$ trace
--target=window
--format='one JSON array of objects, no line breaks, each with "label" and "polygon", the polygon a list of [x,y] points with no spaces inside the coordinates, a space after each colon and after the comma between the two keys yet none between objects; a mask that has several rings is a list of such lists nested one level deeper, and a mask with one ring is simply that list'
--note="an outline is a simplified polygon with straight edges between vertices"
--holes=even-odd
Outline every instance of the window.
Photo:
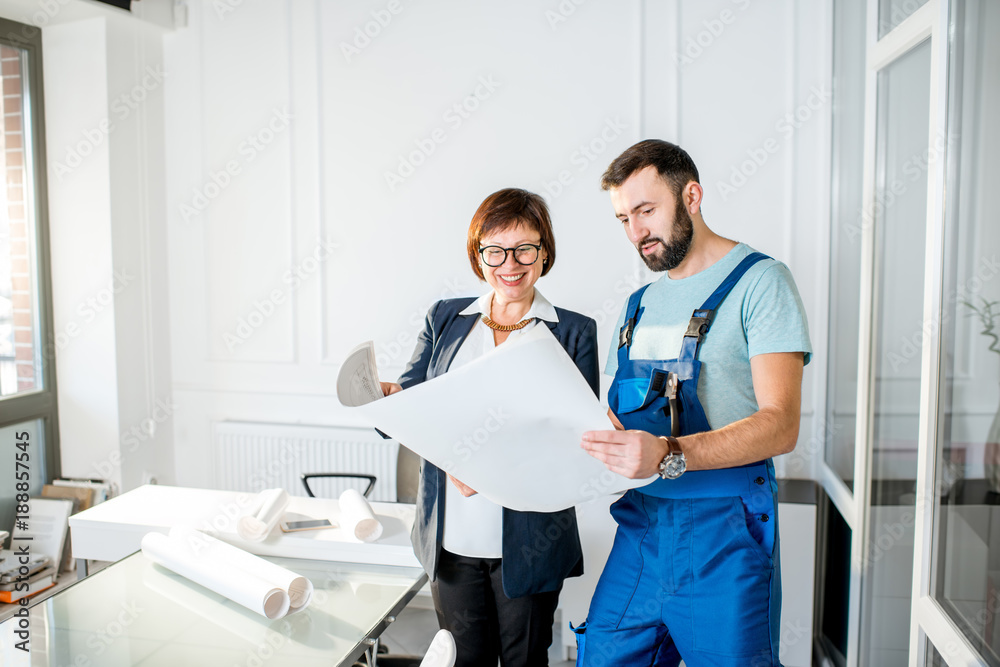
[{"label": "window", "polygon": [[864,42],[865,6],[858,0],[838,0],[833,7],[835,23],[833,53],[834,102],[832,120],[832,194],[830,309],[830,353],[828,365],[828,389],[825,461],[849,489],[853,489],[854,478],[857,395],[859,304],[861,285],[861,238],[864,223],[862,198],[864,155],[865,50]]},{"label": "window", "polygon": [[[13,471],[15,445],[18,435],[29,440],[31,493],[37,496],[43,483],[58,473],[58,445],[54,361],[55,346],[44,344],[52,339],[46,214],[41,63],[41,31],[35,27],[0,19],[0,114],[0,164],[4,178],[0,193],[0,458],[0,469]],[[9,529],[14,521],[14,477],[12,473],[0,478],[0,528]]]}]

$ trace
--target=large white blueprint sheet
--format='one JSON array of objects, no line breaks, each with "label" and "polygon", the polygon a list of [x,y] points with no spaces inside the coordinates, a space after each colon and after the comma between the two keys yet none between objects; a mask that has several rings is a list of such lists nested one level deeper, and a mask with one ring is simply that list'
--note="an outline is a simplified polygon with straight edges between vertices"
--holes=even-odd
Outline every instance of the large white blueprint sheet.
[{"label": "large white blueprint sheet", "polygon": [[610,493],[647,484],[649,480],[631,480],[607,470],[604,465],[579,447],[584,431],[613,429],[605,410],[571,359],[546,326],[535,326],[525,335],[468,364],[419,385],[355,408],[373,425],[497,504],[519,511],[558,511]]}]

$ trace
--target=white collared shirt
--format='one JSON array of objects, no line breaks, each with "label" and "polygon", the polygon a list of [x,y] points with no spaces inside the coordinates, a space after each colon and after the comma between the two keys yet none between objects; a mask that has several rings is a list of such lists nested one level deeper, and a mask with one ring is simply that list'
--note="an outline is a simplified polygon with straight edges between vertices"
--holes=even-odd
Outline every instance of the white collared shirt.
[{"label": "white collared shirt", "polygon": [[[470,497],[464,497],[450,480],[446,484],[443,547],[453,553],[474,558],[502,558],[502,507],[477,494]],[[477,321],[455,356],[448,370],[456,369],[496,349],[493,332],[482,320],[481,315],[489,316],[494,292],[490,291],[482,296],[458,315],[476,317]],[[508,335],[508,341],[522,335],[538,324],[539,320],[559,322],[555,307],[535,288],[532,304],[523,319],[534,318],[527,326]]]}]

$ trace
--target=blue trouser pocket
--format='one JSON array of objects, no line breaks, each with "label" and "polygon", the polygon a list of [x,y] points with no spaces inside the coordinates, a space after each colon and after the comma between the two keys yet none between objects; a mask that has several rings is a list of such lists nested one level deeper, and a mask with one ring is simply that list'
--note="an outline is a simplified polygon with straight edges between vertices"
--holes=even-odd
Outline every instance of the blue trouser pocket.
[{"label": "blue trouser pocket", "polygon": [[757,483],[746,496],[682,499],[648,497],[633,490],[613,506],[612,512],[619,525],[615,543],[593,597],[588,615],[586,663],[583,658],[583,635],[578,634],[577,667],[620,667],[635,665],[677,665],[682,655],[689,665],[739,667],[754,665],[777,665],[780,609],[780,577],[777,569],[776,512],[769,485]]},{"label": "blue trouser pocket", "polygon": [[573,626],[572,621],[568,624],[572,632],[576,635],[577,655],[576,663],[577,667],[581,667],[584,663],[584,653],[586,638],[586,633],[587,622],[585,621],[577,627]]}]

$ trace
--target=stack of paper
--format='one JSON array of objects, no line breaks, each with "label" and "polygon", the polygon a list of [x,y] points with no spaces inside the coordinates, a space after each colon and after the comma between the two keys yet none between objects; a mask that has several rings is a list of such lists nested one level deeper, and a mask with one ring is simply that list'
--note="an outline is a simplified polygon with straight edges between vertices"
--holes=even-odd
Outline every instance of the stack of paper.
[{"label": "stack of paper", "polygon": [[[99,494],[95,489],[87,486],[73,486],[46,484],[42,490],[42,497],[68,500],[72,502],[71,516],[88,509],[94,504],[95,499]],[[75,561],[72,557],[71,537],[67,535],[63,548],[61,560],[58,564],[59,573],[75,570]]]},{"label": "stack of paper", "polygon": [[92,504],[97,504],[105,501],[114,495],[114,484],[98,480],[66,479],[56,479],[53,482],[53,486],[83,488],[89,489],[93,491]]},{"label": "stack of paper", "polygon": [[62,499],[38,498],[29,499],[30,513],[29,518],[15,522],[11,545],[28,544],[32,555],[47,557],[52,565],[58,567],[64,552],[64,545],[68,532],[68,519],[73,509],[73,501]]},{"label": "stack of paper", "polygon": [[17,552],[12,550],[0,550],[0,602],[11,603],[46,589],[54,585],[56,577],[56,568],[51,565],[52,561],[48,557],[43,555],[19,556]]}]

